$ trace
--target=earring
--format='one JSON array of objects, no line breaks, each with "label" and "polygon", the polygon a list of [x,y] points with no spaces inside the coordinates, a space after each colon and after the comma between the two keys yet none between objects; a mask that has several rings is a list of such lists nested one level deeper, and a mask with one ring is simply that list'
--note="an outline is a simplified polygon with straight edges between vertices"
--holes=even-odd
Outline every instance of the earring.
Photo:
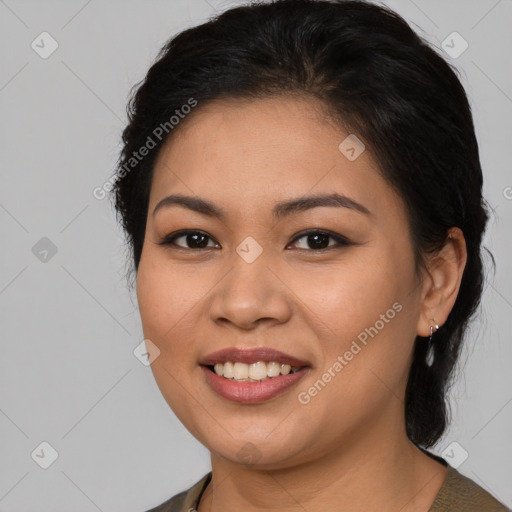
[{"label": "earring", "polygon": [[434,361],[434,347],[432,341],[432,339],[433,333],[437,332],[439,328],[439,325],[433,319],[433,321],[435,325],[435,330],[434,332],[434,327],[430,326],[430,337],[429,337],[427,350],[426,361],[427,366],[431,367]]}]

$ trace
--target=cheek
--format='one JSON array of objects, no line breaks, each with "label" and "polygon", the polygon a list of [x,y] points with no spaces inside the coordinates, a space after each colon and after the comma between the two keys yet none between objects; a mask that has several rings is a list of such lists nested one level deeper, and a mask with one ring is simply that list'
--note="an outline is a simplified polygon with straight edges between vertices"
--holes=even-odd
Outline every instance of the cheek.
[{"label": "cheek", "polygon": [[182,265],[170,262],[160,251],[148,249],[141,259],[137,277],[137,296],[144,332],[153,333],[164,345],[169,340],[189,321],[188,316],[200,303],[209,288],[209,284],[204,272],[199,272],[199,267],[192,265]]},{"label": "cheek", "polygon": [[[157,256],[152,259],[148,253],[145,258],[141,258],[137,279],[137,297],[144,336],[155,344],[160,351],[160,355],[151,366],[157,380],[170,378],[166,371],[177,377],[187,372],[195,361],[193,337],[197,323],[193,313],[199,308],[208,288],[208,283],[203,281],[196,275],[184,275],[184,271],[167,263]],[[168,385],[173,385],[172,378]]]},{"label": "cheek", "polygon": [[[340,262],[327,268],[314,269],[300,274],[297,288],[303,291],[300,296],[324,326],[326,338],[337,338],[345,341],[356,337],[377,322],[380,331],[389,330],[387,327],[392,323],[400,323],[395,321],[397,305],[393,310],[393,304],[397,302],[404,306],[405,299],[411,288],[412,271],[407,261],[394,261],[390,255],[377,255],[375,251],[368,250],[366,254]],[[385,320],[391,318],[393,322],[385,323],[387,329],[383,329],[381,315],[385,316]]]},{"label": "cheek", "polygon": [[376,401],[392,394],[391,390],[398,394],[409,368],[415,332],[417,314],[413,260],[410,255],[389,252],[378,257],[374,251],[368,251],[367,258],[353,259],[345,265],[338,265],[329,273],[303,274],[303,286],[309,290],[307,302],[309,309],[313,314],[312,319],[324,334],[320,336],[322,358],[315,377],[332,382],[325,397],[330,396],[324,403],[334,400],[350,404],[364,404],[370,408],[369,397],[375,397]]},{"label": "cheek", "polygon": [[[198,322],[193,320],[194,305],[198,305],[201,290],[191,276],[183,279],[183,272],[178,272],[170,266],[158,261],[158,257],[152,258],[146,253],[146,257],[141,259],[137,276],[137,296],[144,337],[156,345],[160,353],[150,366],[156,383],[162,395],[170,407],[182,420],[187,419],[190,414],[187,410],[191,406],[190,397],[193,392],[189,383],[191,370],[196,371],[193,334],[197,334],[193,327]],[[190,431],[195,432],[194,426],[186,424]]]}]

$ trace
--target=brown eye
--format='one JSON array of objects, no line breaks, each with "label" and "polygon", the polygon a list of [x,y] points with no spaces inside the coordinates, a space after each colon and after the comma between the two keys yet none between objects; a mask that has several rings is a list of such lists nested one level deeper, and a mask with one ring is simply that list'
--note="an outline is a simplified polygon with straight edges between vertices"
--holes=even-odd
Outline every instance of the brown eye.
[{"label": "brown eye", "polygon": [[[208,240],[213,240],[210,236],[202,232],[198,231],[180,231],[180,232],[167,236],[163,241],[158,243],[158,245],[175,245],[180,248],[187,249],[201,249],[208,248],[213,246],[208,246]],[[176,241],[184,238],[184,242],[176,243]]]},{"label": "brown eye", "polygon": [[[297,247],[300,249],[312,252],[352,245],[345,237],[331,232],[318,230],[311,230],[302,233],[294,239],[293,245],[297,245],[297,240],[305,239],[305,243],[303,247]],[[218,245],[209,245],[209,241],[213,242],[213,238],[201,231],[183,230],[167,236],[157,245],[168,246],[175,246],[182,249],[188,249],[192,250],[203,249],[218,247]],[[181,242],[177,243],[178,240],[182,240]]]},{"label": "brown eye", "polygon": [[[320,250],[329,249],[333,247],[345,246],[350,245],[350,242],[345,238],[339,235],[325,231],[313,230],[303,233],[294,239],[294,243],[296,244],[297,240],[305,239],[306,241],[303,247],[299,247],[299,249],[309,250],[307,249]],[[334,244],[329,244],[329,239],[335,240]]]}]

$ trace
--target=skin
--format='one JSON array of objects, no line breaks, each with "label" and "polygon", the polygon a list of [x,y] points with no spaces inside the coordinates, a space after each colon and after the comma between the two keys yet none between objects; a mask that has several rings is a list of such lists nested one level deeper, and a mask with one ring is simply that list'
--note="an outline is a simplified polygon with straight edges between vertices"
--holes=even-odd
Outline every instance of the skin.
[{"label": "skin", "polygon": [[[161,352],[151,366],[157,383],[168,404],[190,432],[211,451],[213,479],[200,501],[199,512],[234,510],[300,511],[305,510],[383,511],[428,511],[444,481],[447,469],[417,449],[405,436],[404,397],[415,335],[430,336],[430,325],[443,325],[455,301],[467,256],[462,232],[454,227],[444,248],[428,260],[428,270],[416,274],[407,214],[402,200],[379,173],[369,148],[351,162],[337,148],[348,134],[326,120],[322,104],[308,97],[280,97],[253,100],[220,100],[199,106],[180,125],[158,156],[151,188],[145,238],[137,279],[137,293],[144,334]],[[242,348],[269,346],[310,362],[311,370],[297,385],[265,403],[241,405],[217,395],[209,386],[197,361],[211,352],[234,346]],[[397,302],[403,307],[307,405],[298,402],[298,393],[309,389],[365,329],[371,326]],[[318,207],[275,221],[270,211],[277,202],[306,195],[334,192],[345,195],[364,205],[371,212],[370,216],[348,208]],[[157,203],[172,192],[204,198],[227,211],[225,222],[175,205],[151,215]],[[307,236],[296,239],[299,230],[325,229],[348,238],[354,245],[338,246],[333,238],[323,239],[331,247],[321,252]],[[186,237],[177,238],[174,245],[158,245],[168,234],[184,229],[206,232],[207,250],[188,245]],[[264,250],[250,265],[235,250],[250,235]],[[237,455],[244,446],[252,455],[253,463],[243,464]]]}]

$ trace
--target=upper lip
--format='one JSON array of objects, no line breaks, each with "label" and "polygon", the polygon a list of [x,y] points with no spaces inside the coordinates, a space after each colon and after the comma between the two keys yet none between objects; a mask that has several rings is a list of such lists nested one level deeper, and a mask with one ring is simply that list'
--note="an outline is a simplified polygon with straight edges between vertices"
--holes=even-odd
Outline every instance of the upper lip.
[{"label": "upper lip", "polygon": [[218,363],[233,362],[241,362],[249,364],[261,361],[267,362],[274,361],[296,367],[310,366],[308,362],[297,358],[288,354],[266,347],[262,347],[250,349],[240,349],[233,347],[211,353],[200,361],[200,365],[210,366]]}]

